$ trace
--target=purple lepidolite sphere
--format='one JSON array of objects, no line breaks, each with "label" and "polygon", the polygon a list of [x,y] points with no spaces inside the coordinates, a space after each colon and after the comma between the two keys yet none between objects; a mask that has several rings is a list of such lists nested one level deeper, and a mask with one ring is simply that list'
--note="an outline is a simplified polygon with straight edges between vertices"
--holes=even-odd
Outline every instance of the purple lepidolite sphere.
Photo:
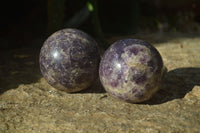
[{"label": "purple lepidolite sphere", "polygon": [[58,31],[51,35],[44,43],[41,49],[40,54],[40,58],[39,60],[41,72],[44,77],[49,84],[55,88],[61,90],[68,92],[76,92],[85,89],[90,86],[93,81],[97,78],[98,74],[98,70],[100,59],[100,57],[97,44],[90,36],[83,32],[79,30],[75,29],[65,29]]},{"label": "purple lepidolite sphere", "polygon": [[158,89],[161,85],[164,73],[163,61],[158,51],[151,45],[144,41],[136,39],[123,39],[125,40],[120,40],[111,45],[104,54],[102,59],[100,63],[99,73],[101,82],[107,92],[111,95],[117,98],[124,100],[128,102],[136,103],[145,101],[149,99]]}]

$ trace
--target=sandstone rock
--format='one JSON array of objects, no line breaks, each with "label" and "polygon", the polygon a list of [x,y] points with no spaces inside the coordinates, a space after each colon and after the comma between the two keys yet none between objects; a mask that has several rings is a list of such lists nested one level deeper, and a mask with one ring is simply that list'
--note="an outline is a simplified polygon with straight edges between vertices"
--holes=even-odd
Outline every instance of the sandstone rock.
[{"label": "sandstone rock", "polygon": [[[0,110],[0,132],[71,132],[78,132],[82,133],[89,132],[138,132],[151,133],[162,132],[166,133],[173,132],[199,132],[200,126],[200,52],[200,38],[193,36],[192,38],[184,37],[184,35],[174,38],[169,35],[164,36],[164,41],[157,41],[158,35],[152,35],[151,39],[147,38],[141,38],[147,41],[149,40],[159,51],[163,57],[164,63],[168,70],[164,83],[158,93],[147,102],[138,104],[131,104],[113,98],[106,93],[98,81],[88,89],[77,93],[68,93],[59,91],[48,85],[39,72],[39,67],[37,61],[39,55],[35,56],[37,52],[23,53],[27,51],[32,51],[32,49],[9,51],[9,60],[4,64],[0,62],[0,74],[5,76],[0,78],[1,79]],[[29,55],[29,57],[17,59],[12,57],[15,53]],[[34,67],[31,67],[27,62],[34,61]],[[12,65],[16,67],[16,69],[12,69]]]}]

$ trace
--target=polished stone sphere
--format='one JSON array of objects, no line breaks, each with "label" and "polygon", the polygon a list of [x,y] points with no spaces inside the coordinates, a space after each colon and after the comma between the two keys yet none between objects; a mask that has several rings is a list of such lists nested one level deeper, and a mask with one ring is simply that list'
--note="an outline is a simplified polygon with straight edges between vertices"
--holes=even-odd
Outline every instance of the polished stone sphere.
[{"label": "polished stone sphere", "polygon": [[116,42],[109,47],[104,54],[102,59],[100,63],[99,74],[101,82],[106,91],[111,95],[117,98],[124,100],[128,102],[136,103],[145,101],[151,98],[152,95],[157,91],[161,84],[163,79],[164,71],[163,62],[161,56],[157,50],[151,45],[144,41],[136,39],[123,39],[125,40],[120,40]]},{"label": "polished stone sphere", "polygon": [[56,32],[49,37],[44,43],[41,49],[39,62],[40,64],[40,69],[43,76],[50,85],[57,89],[62,90],[68,92],[76,92],[85,89],[91,85],[94,80],[98,77],[98,70],[100,59],[99,51],[97,44],[90,36],[83,32],[79,30],[75,29],[63,29]]}]

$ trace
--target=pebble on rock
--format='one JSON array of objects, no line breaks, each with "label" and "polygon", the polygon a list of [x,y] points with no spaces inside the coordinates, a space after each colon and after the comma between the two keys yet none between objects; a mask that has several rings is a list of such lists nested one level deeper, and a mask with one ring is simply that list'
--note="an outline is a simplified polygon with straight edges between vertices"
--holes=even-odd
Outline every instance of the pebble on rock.
[{"label": "pebble on rock", "polygon": [[40,64],[40,69],[43,76],[50,85],[57,89],[62,90],[68,92],[76,92],[85,89],[90,86],[93,82],[98,76],[98,70],[100,59],[99,51],[97,44],[90,36],[83,32],[79,30],[75,29],[63,29],[56,32],[49,37],[44,43],[41,49],[39,62]]},{"label": "pebble on rock", "polygon": [[163,62],[161,56],[157,50],[153,46],[142,40],[134,39],[123,39],[125,40],[120,40],[116,42],[109,47],[104,54],[100,63],[99,74],[101,82],[107,92],[111,95],[119,99],[125,100],[125,101],[133,103],[137,103],[145,101],[151,98],[154,93],[158,90],[162,82],[165,70],[163,66]]}]

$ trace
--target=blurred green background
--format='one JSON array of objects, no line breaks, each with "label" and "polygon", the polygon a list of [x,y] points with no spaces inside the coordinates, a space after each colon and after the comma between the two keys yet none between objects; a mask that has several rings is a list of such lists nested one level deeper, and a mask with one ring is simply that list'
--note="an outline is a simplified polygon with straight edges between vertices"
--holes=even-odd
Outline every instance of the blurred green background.
[{"label": "blurred green background", "polygon": [[121,35],[130,35],[139,33],[143,34],[156,33],[176,32],[185,33],[200,33],[200,0],[124,0],[54,0],[19,0],[15,1],[11,0],[0,0],[0,49],[17,48],[26,45],[30,42],[39,38],[45,38],[57,30],[64,28],[78,28],[90,34],[97,39],[101,41],[110,36]]}]

